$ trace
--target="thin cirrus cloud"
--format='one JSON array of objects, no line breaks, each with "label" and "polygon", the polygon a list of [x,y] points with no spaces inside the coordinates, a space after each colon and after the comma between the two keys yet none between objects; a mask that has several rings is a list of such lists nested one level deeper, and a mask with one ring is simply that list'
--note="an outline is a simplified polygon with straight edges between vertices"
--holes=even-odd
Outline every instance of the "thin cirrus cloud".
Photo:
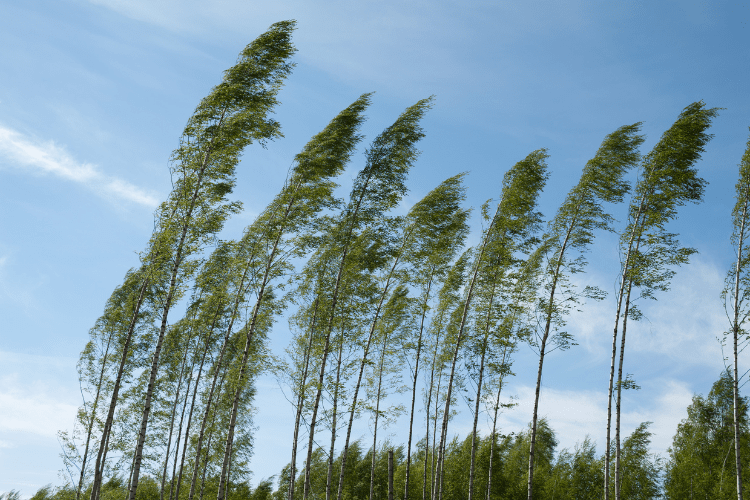
[{"label": "thin cirrus cloud", "polygon": [[18,168],[30,173],[53,175],[63,179],[81,184],[98,194],[109,198],[121,200],[151,208],[155,207],[158,203],[158,198],[124,180],[104,174],[98,170],[96,166],[91,164],[78,162],[63,149],[51,142],[42,142],[34,140],[6,127],[0,126],[0,166],[8,166]]}]

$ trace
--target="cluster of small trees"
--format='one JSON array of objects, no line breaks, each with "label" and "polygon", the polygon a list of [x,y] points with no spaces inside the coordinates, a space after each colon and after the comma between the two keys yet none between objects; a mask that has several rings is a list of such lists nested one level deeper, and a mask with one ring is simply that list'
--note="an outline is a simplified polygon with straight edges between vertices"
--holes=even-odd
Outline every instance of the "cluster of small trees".
[{"label": "cluster of small trees", "polygon": [[[252,448],[253,379],[262,371],[273,370],[289,387],[296,419],[290,434],[290,466],[284,470],[275,498],[385,498],[388,446],[378,443],[378,432],[402,414],[409,415],[408,442],[393,452],[393,482],[400,498],[610,498],[654,498],[660,464],[647,453],[648,427],[642,424],[627,440],[620,439],[621,391],[636,385],[623,371],[627,321],[641,317],[634,301],[667,290],[676,266],[687,263],[694,250],[682,247],[667,225],[684,203],[701,201],[705,182],[694,168],[710,136],[707,131],[718,110],[697,102],[686,107],[648,155],[640,156],[640,123],[624,126],[607,135],[554,217],[546,225],[536,203],[548,178],[545,149],[536,150],[507,170],[496,199],[481,205],[483,226],[478,245],[465,249],[469,215],[461,173],[444,181],[402,215],[392,213],[405,196],[407,176],[418,155],[417,142],[424,136],[419,121],[432,105],[431,97],[409,107],[371,143],[348,199],[337,199],[335,177],[343,172],[362,137],[359,132],[371,95],[366,93],[342,111],[298,153],[283,188],[236,242],[216,240],[226,220],[242,207],[229,199],[241,153],[252,141],[263,143],[280,136],[280,125],[270,118],[280,87],[293,68],[292,22],[280,22],[250,44],[190,118],[172,160],[173,191],[156,212],[153,234],[139,261],[109,299],[80,358],[79,370],[86,399],[72,434],[63,434],[66,467],[76,496],[99,500],[127,491],[128,498],[264,498],[272,493],[267,481],[251,492],[245,485]],[[619,233],[622,259],[614,322],[605,456],[597,458],[588,439],[573,452],[556,453],[554,433],[538,415],[544,356],[575,344],[565,327],[566,315],[589,299],[603,299],[600,289],[575,287],[572,276],[585,270],[586,256],[599,230]],[[536,395],[529,432],[505,437],[497,426],[499,409],[509,404],[502,394],[518,345],[527,342],[538,354]],[[737,353],[749,284],[746,219],[750,188],[750,151],[743,160],[744,176],[738,188],[737,228],[738,261],[728,280],[727,304],[736,312],[730,333]],[[288,310],[293,337],[283,360],[267,351],[266,338],[282,312]],[[451,441],[448,430],[460,393],[465,392],[474,421],[465,442]],[[369,453],[351,436],[354,422],[369,417],[373,432]],[[625,228],[620,231],[608,207],[622,201],[632,193]],[[735,354],[733,440],[740,444],[741,428]],[[478,416],[487,411],[493,431],[483,438],[478,432]],[[395,404],[389,394],[410,393],[410,406]],[[741,492],[740,448],[737,444],[735,475]],[[625,177],[632,168],[639,172],[633,190]],[[185,304],[182,317],[174,321],[175,304]]]}]

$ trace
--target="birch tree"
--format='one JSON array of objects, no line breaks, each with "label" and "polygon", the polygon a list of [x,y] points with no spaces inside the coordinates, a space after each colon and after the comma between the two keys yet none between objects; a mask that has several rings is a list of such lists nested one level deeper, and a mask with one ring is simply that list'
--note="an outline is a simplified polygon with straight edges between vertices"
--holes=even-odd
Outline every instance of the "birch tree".
[{"label": "birch tree", "polygon": [[[432,106],[432,97],[419,101],[405,110],[398,119],[375,139],[366,154],[366,164],[355,180],[349,206],[345,209],[344,220],[357,217],[357,229],[369,237],[380,236],[386,225],[383,216],[396,206],[406,193],[406,176],[419,155],[415,145],[424,135],[420,122],[425,113]],[[358,394],[369,350],[385,299],[395,281],[394,274],[398,259],[394,263],[382,282],[377,305],[372,314],[368,333],[364,348],[358,376],[354,389],[347,432],[342,453],[337,499],[341,500],[343,492],[343,479],[354,416],[356,415]],[[355,228],[350,224],[346,234],[352,234]],[[339,282],[343,269],[335,281]],[[342,256],[342,264],[346,257],[345,252]],[[335,306],[336,294],[331,304]],[[330,336],[330,327],[326,330]]]},{"label": "birch tree", "polygon": [[[255,292],[256,299],[246,331],[246,342],[238,376],[237,387],[242,387],[249,351],[253,338],[256,320],[264,304],[266,290],[274,280],[278,280],[289,272],[291,257],[301,256],[307,251],[310,242],[308,237],[318,232],[317,214],[325,208],[329,208],[334,204],[333,191],[336,186],[330,179],[343,172],[355,147],[361,138],[358,132],[364,118],[362,114],[370,101],[370,94],[364,94],[351,105],[336,116],[324,130],[315,136],[295,158],[295,165],[287,184],[262,215],[263,224],[267,229],[262,276]],[[225,478],[231,453],[234,424],[238,414],[240,393],[238,388],[233,402],[224,452],[224,461],[220,478],[217,500],[223,500],[225,496]],[[276,307],[277,313],[284,305],[280,303]]]},{"label": "birch tree", "polygon": [[535,211],[537,198],[547,180],[546,161],[547,155],[546,150],[542,149],[533,152],[506,172],[502,185],[501,197],[494,214],[491,215],[489,201],[482,206],[482,215],[487,226],[483,232],[480,245],[476,252],[472,273],[464,294],[450,368],[441,432],[441,441],[438,447],[438,470],[436,476],[436,485],[440,485],[440,475],[447,435],[447,429],[457,361],[467,325],[477,283],[481,272],[487,272],[485,256],[489,250],[495,248],[510,255],[518,251],[524,251],[532,241],[540,223],[541,215]]},{"label": "birch tree", "polygon": [[740,410],[738,354],[747,345],[747,336],[744,325],[750,314],[748,303],[750,296],[750,244],[748,240],[750,233],[750,178],[750,140],[748,140],[746,149],[739,166],[739,179],[736,185],[736,202],[732,212],[733,232],[731,240],[736,256],[735,264],[728,274],[722,296],[730,323],[730,331],[723,337],[731,336],[732,344],[733,425],[734,434],[736,489],[738,500],[743,500],[743,491],[740,446]]},{"label": "birch tree", "polygon": [[[666,224],[676,217],[678,208],[688,202],[697,203],[701,201],[706,182],[699,176],[695,166],[711,136],[707,131],[713,118],[718,114],[718,108],[709,108],[701,101],[688,105],[641,163],[633,198],[629,206],[628,223],[620,238],[620,246],[623,259],[619,281],[613,338],[608,398],[607,446],[605,450],[605,500],[609,500],[610,444],[612,399],[616,388],[615,458],[614,487],[616,500],[620,500],[620,423],[622,390],[635,384],[629,379],[623,379],[624,351],[628,318],[639,319],[640,312],[631,301],[631,293],[634,287],[639,293],[638,298],[655,299],[656,291],[668,291],[675,266],[688,263],[689,257],[697,251],[693,248],[681,247],[676,234],[667,232]],[[622,333],[620,337],[619,363],[615,385],[615,364],[617,357],[618,327],[622,319]]]},{"label": "birch tree", "polygon": [[630,187],[624,177],[630,169],[636,166],[639,159],[638,148],[644,138],[636,133],[640,130],[640,122],[632,125],[621,127],[606,137],[595,155],[585,166],[578,184],[570,191],[549,226],[549,230],[545,238],[545,251],[547,255],[544,290],[548,296],[539,299],[540,324],[542,331],[538,332],[535,344],[539,358],[531,429],[528,478],[528,500],[533,498],[534,450],[536,439],[536,427],[544,359],[550,345],[553,349],[567,349],[574,340],[569,334],[561,330],[564,326],[564,317],[583,296],[597,298],[601,295],[599,291],[587,287],[581,294],[575,290],[569,280],[569,276],[583,272],[586,264],[585,254],[593,242],[596,230],[613,231],[613,217],[606,212],[602,203],[620,203]]},{"label": "birch tree", "polygon": [[412,208],[407,216],[407,229],[409,250],[405,258],[409,266],[410,282],[419,292],[414,313],[418,324],[414,340],[410,342],[410,349],[414,351],[411,406],[409,421],[409,432],[406,450],[406,461],[404,493],[405,500],[409,496],[412,438],[417,386],[427,318],[433,298],[437,294],[433,292],[445,280],[450,268],[450,264],[458,251],[463,245],[469,229],[467,222],[470,211],[460,207],[465,198],[465,189],[462,185],[464,174],[459,174],[448,179],[433,190]]}]

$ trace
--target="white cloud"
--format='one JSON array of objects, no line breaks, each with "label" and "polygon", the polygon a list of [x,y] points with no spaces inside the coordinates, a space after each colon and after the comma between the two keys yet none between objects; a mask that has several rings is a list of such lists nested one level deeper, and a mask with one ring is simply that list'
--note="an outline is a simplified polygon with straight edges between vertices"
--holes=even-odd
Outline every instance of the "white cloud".
[{"label": "white cloud", "polygon": [[76,384],[75,359],[63,357],[31,355],[0,351],[0,434],[3,443],[2,447],[14,447],[23,446],[24,440],[23,434],[31,434],[47,439],[55,437],[58,430],[69,428],[73,423],[80,397],[76,393]]},{"label": "white cloud", "polygon": [[[712,262],[697,255],[690,264],[677,269],[670,291],[656,294],[657,301],[643,300],[635,302],[645,315],[641,322],[629,321],[626,342],[626,363],[629,354],[644,353],[657,354],[683,366],[709,367],[717,372],[723,367],[721,349],[717,339],[727,327],[727,321],[720,298],[720,294],[724,284],[724,273]],[[590,353],[592,360],[597,360],[611,352],[612,330],[616,304],[613,292],[601,302],[590,301],[583,306],[583,312],[571,314],[568,320],[567,330],[573,334],[580,346]],[[580,291],[586,284],[596,284],[604,289],[610,288],[602,277],[591,272],[581,277],[573,277]]]},{"label": "white cloud", "polygon": [[0,126],[0,161],[5,165],[14,167],[38,174],[53,175],[74,182],[82,184],[101,196],[109,198],[111,197],[154,208],[158,203],[158,199],[151,194],[123,180],[103,174],[92,164],[78,162],[63,149],[52,142],[42,142],[34,140],[6,127]]},{"label": "white cloud", "polygon": [[[539,417],[546,417],[559,442],[558,449],[567,448],[571,449],[587,435],[595,441],[599,452],[603,453],[606,436],[607,394],[602,391],[562,390],[543,388],[540,399]],[[653,422],[649,429],[653,433],[651,447],[651,451],[665,455],[680,421],[686,417],[686,408],[691,403],[693,394],[685,383],[674,380],[666,380],[661,384],[662,390],[652,401],[645,400],[648,406],[638,406],[637,400],[625,402],[625,407],[633,409],[622,413],[622,439],[628,436],[640,423],[648,421]],[[533,412],[534,387],[520,386],[513,391],[518,395],[518,406],[501,414],[498,425],[504,432],[525,430]],[[485,424],[485,432],[489,433],[491,424]],[[614,409],[612,438],[614,440]]]}]

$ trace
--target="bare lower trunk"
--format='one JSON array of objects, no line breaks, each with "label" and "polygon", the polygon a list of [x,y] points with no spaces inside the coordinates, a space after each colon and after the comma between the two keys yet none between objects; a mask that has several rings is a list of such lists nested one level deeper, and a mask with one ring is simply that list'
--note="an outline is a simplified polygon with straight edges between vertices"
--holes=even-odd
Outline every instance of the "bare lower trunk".
[{"label": "bare lower trunk", "polygon": [[399,257],[394,262],[387,277],[386,282],[382,290],[378,305],[375,312],[361,361],[358,377],[353,396],[344,448],[341,454],[341,464],[338,489],[337,500],[342,500],[344,475],[353,422],[356,411],[356,405],[364,371],[366,366],[370,348],[380,316],[381,310],[390,288],[392,278],[395,270],[399,262]]},{"label": "bare lower trunk", "polygon": [[182,434],[185,412],[190,394],[190,387],[192,383],[192,372],[195,364],[191,368],[191,372],[188,378],[188,382],[182,407],[180,420],[178,426],[178,430],[174,456],[172,474],[170,484],[169,500],[173,500],[173,494],[176,486],[175,482],[178,481],[177,472],[177,465],[179,461],[180,441]]},{"label": "bare lower trunk", "polygon": [[[206,448],[205,458],[203,462],[203,466],[200,486],[199,499],[202,500],[204,492],[205,480],[210,452],[211,443],[214,431],[214,427],[216,416],[215,410],[211,417],[210,428]],[[220,393],[226,376],[226,372],[223,372],[218,388],[218,392]],[[196,471],[200,466],[200,455],[196,453],[195,463],[196,461]],[[196,484],[191,483],[191,491],[194,491]]]},{"label": "bare lower trunk", "polygon": [[533,411],[530,445],[527,485],[527,500],[532,500],[533,491],[534,456],[538,416],[538,408],[544,358],[546,351],[546,344],[549,336],[554,308],[554,299],[556,287],[561,270],[564,256],[568,241],[576,223],[576,216],[574,216],[568,227],[566,235],[558,254],[551,286],[545,321],[545,327],[539,352],[539,361],[535,392],[535,399]]},{"label": "bare lower trunk", "polygon": [[[165,455],[165,457],[160,488],[160,500],[164,500],[164,492],[169,460],[169,455],[171,447],[175,417],[183,378],[186,365],[187,356],[189,349],[186,345],[181,365],[181,368],[171,414],[170,425]],[[177,439],[179,442],[179,434]]]},{"label": "bare lower trunk", "polygon": [[617,387],[616,414],[616,420],[615,441],[616,445],[615,468],[615,499],[620,500],[621,496],[620,490],[622,478],[621,477],[621,448],[620,439],[621,417],[621,399],[623,378],[622,377],[623,371],[624,353],[628,315],[629,311],[632,283],[629,283],[626,297],[625,310],[623,316],[623,321],[619,360]]},{"label": "bare lower trunk", "polygon": [[204,347],[204,349],[196,378],[191,401],[185,433],[183,448],[183,451],[180,462],[180,470],[177,480],[177,484],[175,492],[175,499],[179,499],[180,492],[186,454],[192,421],[193,411],[194,411],[199,383],[202,375],[202,371],[209,346],[210,337],[207,336]]},{"label": "bare lower trunk", "polygon": [[407,452],[405,476],[404,496],[404,500],[408,500],[409,492],[410,471],[411,461],[412,435],[416,396],[416,391],[419,369],[419,364],[421,353],[424,325],[427,312],[427,304],[432,283],[432,276],[431,274],[426,291],[425,301],[422,305],[422,313],[420,321],[420,327],[418,337],[412,391],[412,397],[409,426],[409,430],[407,446]]},{"label": "bare lower trunk", "polygon": [[[99,472],[102,476],[105,469],[107,455],[109,447],[109,435],[107,435],[107,438],[104,444],[104,451],[101,462],[101,468]],[[97,492],[97,494],[95,500],[98,500],[100,496],[100,492]]]},{"label": "bare lower trunk", "polygon": [[[197,475],[200,468],[200,459],[205,431],[211,410],[215,392],[220,394],[227,371],[222,369],[223,354],[225,353],[226,345],[229,341],[225,336],[225,341],[222,347],[217,363],[208,397],[206,401],[206,406],[202,420],[197,445],[196,443],[195,462],[188,496],[188,500],[192,500],[195,493],[195,489],[197,484]],[[221,375],[217,389],[216,384],[220,373]],[[186,445],[187,443],[187,435],[186,437]]]},{"label": "bare lower trunk", "polygon": [[93,426],[99,401],[102,383],[107,361],[109,350],[111,343],[113,332],[110,332],[102,362],[102,367],[100,373],[99,380],[91,412],[91,417],[87,429],[87,437],[82,462],[80,476],[76,492],[76,500],[79,500],[82,486],[85,476],[86,465]]},{"label": "bare lower trunk", "polygon": [[371,325],[370,331],[360,364],[360,368],[353,396],[344,448],[341,454],[341,464],[338,489],[337,500],[341,500],[343,493],[343,483],[345,468],[353,423],[359,391],[361,384],[364,371],[367,364],[367,360],[381,308],[385,298],[389,283],[387,283],[383,292],[373,321]]},{"label": "bare lower trunk", "polygon": [[608,394],[607,425],[606,435],[605,458],[604,491],[604,496],[605,500],[609,500],[610,495],[609,491],[610,463],[611,459],[610,454],[611,432],[612,403],[614,392],[615,363],[617,358],[617,341],[621,310],[623,300],[632,256],[631,253],[636,236],[637,230],[641,215],[644,209],[645,201],[644,197],[642,197],[628,244],[628,248],[625,263],[621,277],[621,281],[618,296],[618,302],[613,333],[611,361]]},{"label": "bare lower trunk", "polygon": [[313,410],[310,423],[305,471],[303,490],[303,500],[307,500],[309,496],[311,487],[310,480],[310,472],[312,456],[314,445],[314,438],[315,426],[317,422],[317,415],[321,399],[325,375],[325,369],[330,348],[330,336],[331,332],[329,328],[325,341],[318,382],[315,401],[313,406]]},{"label": "bare lower trunk", "polygon": [[250,323],[247,329],[246,341],[236,387],[233,400],[224,452],[224,456],[218,489],[217,500],[225,500],[225,483],[224,479],[228,467],[232,449],[240,395],[242,391],[246,372],[249,353],[262,303],[265,297],[266,289],[271,279],[270,273],[275,263],[279,245],[286,229],[290,214],[297,199],[296,193],[301,185],[297,184],[287,205],[283,217],[278,222],[280,226],[273,242],[272,248],[266,261],[262,281],[257,293],[257,298]]},{"label": "bare lower trunk", "polygon": [[[393,450],[389,450],[388,453],[388,500],[394,500],[394,487],[393,483],[394,469],[394,454]],[[407,500],[406,496],[403,500]]]},{"label": "bare lower trunk", "polygon": [[441,431],[441,440],[438,449],[438,467],[440,471],[437,478],[441,485],[440,492],[442,496],[442,466],[444,459],[444,453],[448,422],[452,395],[453,383],[455,375],[455,368],[466,324],[476,282],[484,255],[489,236],[495,224],[500,207],[498,203],[498,207],[489,226],[476,262],[476,266],[466,293],[461,319],[457,334],[456,343],[452,358],[451,369],[449,378],[442,424]]},{"label": "bare lower trunk", "polygon": [[502,388],[502,381],[499,383],[493,417],[493,426],[490,438],[490,453],[488,467],[488,479],[486,495],[486,500],[491,500],[492,482],[493,464],[496,438],[497,416],[500,403],[500,396]]},{"label": "bare lower trunk", "polygon": [[[621,472],[621,452],[620,437],[621,415],[621,396],[623,379],[622,379],[627,322],[630,310],[630,303],[632,287],[632,279],[628,279],[625,307],[622,320],[622,330],[621,343],[619,357],[619,363],[617,385],[616,418],[616,438],[615,436],[616,452],[615,481],[615,499],[620,500]],[[638,253],[641,241],[640,235],[636,241],[635,252]]]},{"label": "bare lower trunk", "polygon": [[376,402],[374,426],[373,438],[372,457],[370,481],[370,494],[369,499],[374,500],[374,480],[376,461],[376,456],[377,434],[379,418],[379,406],[381,398],[382,378],[383,367],[385,358],[387,338],[387,335],[384,335],[384,340],[381,353],[381,357],[379,365],[378,380],[378,386],[376,396]]},{"label": "bare lower trunk", "polygon": [[293,500],[296,472],[296,458],[299,432],[301,417],[304,405],[304,389],[307,378],[313,338],[319,303],[319,299],[316,297],[314,309],[311,329],[310,329],[308,342],[304,356],[305,356],[303,372],[298,389],[298,397],[295,421],[293,442],[292,449],[292,456],[290,464],[290,479],[288,500]]},{"label": "bare lower trunk", "polygon": [[114,385],[107,417],[95,465],[95,475],[91,493],[91,500],[98,500],[102,481],[103,463],[102,457],[105,453],[106,447],[108,444],[118,399],[125,366],[128,356],[136,323],[145,295],[150,279],[150,275],[145,278],[140,290],[139,294],[122,351],[120,363]]},{"label": "bare lower trunk", "polygon": [[342,324],[341,340],[339,342],[339,349],[337,362],[336,377],[332,406],[331,442],[329,451],[327,477],[326,484],[326,500],[330,500],[332,491],[334,453],[337,429],[337,423],[338,401],[342,359],[343,361],[344,329]]},{"label": "bare lower trunk", "polygon": [[479,376],[476,396],[472,432],[472,437],[470,458],[469,481],[469,486],[468,499],[471,500],[473,499],[475,463],[477,443],[477,430],[479,410],[483,380],[486,353],[489,329],[485,335],[480,363]]},{"label": "bare lower trunk", "polygon": [[437,488],[438,466],[437,459],[439,452],[437,447],[438,443],[437,428],[437,424],[439,413],[439,408],[440,404],[439,402],[440,388],[442,380],[442,368],[438,375],[438,383],[436,391],[434,416],[433,421],[433,445],[431,461],[431,476],[430,480],[431,492],[431,499],[436,500]]},{"label": "bare lower trunk", "polygon": [[743,259],[743,250],[748,203],[750,196],[750,188],[745,190],[745,198],[739,232],[739,236],[736,266],[735,271],[734,310],[734,314],[732,327],[733,337],[733,420],[735,451],[735,468],[737,496],[738,500],[743,500],[743,495],[742,472],[740,450],[740,441],[739,408],[740,402],[738,384],[739,380],[738,369],[738,338],[740,333],[739,308],[739,294],[741,271],[741,263]]}]

